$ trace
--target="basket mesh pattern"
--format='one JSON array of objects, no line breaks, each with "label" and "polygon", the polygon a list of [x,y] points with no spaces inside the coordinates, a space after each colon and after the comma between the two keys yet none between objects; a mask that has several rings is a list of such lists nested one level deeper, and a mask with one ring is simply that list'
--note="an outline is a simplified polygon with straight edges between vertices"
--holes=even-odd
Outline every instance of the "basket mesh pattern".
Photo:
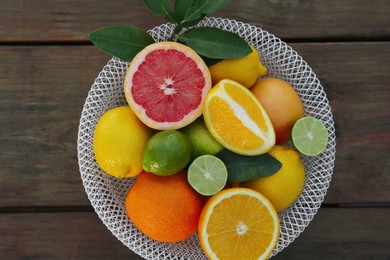
[{"label": "basket mesh pattern", "polygon": [[[127,217],[124,202],[126,194],[133,183],[135,179],[118,179],[110,176],[102,171],[96,163],[93,151],[93,133],[98,120],[108,109],[127,104],[123,92],[123,82],[125,73],[129,64],[113,57],[104,67],[97,77],[88,94],[82,112],[80,120],[77,144],[79,167],[82,181],[91,204],[101,220],[112,233],[125,245],[134,252],[147,259],[207,259],[200,246],[197,234],[180,243],[160,243],[148,238],[139,231]],[[300,196],[292,206],[279,214],[281,222],[281,235],[277,245],[272,255],[273,256],[285,248],[299,236],[309,224],[317,212],[323,200],[329,186],[334,167],[335,153],[335,129],[332,115],[326,95],[318,79],[306,62],[288,45],[273,35],[257,27],[244,23],[232,20],[219,18],[206,18],[198,25],[216,27],[236,33],[257,49],[260,54],[262,62],[268,69],[268,76],[277,77],[285,80],[292,84],[298,93],[304,105],[306,115],[316,117],[324,122],[329,132],[329,143],[324,153],[315,157],[302,157],[305,167],[306,179],[303,191]],[[165,41],[172,32],[172,26],[168,24],[163,24],[148,31],[156,41]]]}]

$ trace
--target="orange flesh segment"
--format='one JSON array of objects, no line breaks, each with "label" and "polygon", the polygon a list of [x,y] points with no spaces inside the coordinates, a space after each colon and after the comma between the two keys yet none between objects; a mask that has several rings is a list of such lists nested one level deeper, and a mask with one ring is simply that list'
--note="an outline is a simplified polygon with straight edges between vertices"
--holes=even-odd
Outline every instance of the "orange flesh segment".
[{"label": "orange flesh segment", "polygon": [[265,122],[264,118],[260,112],[259,114],[259,109],[252,96],[247,95],[243,95],[243,93],[241,89],[237,88],[232,85],[228,84],[225,84],[225,90],[230,97],[233,98],[236,103],[242,107],[249,116],[257,125],[261,130],[265,132],[269,131],[269,129]]},{"label": "orange flesh segment", "polygon": [[253,150],[258,148],[262,146],[264,142],[249,129],[245,126],[239,118],[235,116],[235,113],[229,104],[223,99],[219,97],[214,97],[209,104],[209,111],[223,111],[223,113],[210,113],[210,118],[213,123],[213,127],[223,140],[230,144],[234,144],[234,146],[240,149],[247,150]]}]

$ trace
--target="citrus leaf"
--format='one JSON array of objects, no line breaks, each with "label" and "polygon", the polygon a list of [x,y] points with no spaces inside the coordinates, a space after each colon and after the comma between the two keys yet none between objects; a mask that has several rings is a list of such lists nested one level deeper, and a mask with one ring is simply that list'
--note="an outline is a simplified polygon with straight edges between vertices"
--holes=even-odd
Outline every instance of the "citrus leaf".
[{"label": "citrus leaf", "polygon": [[197,18],[194,17],[196,17],[195,13],[194,16],[190,16],[186,18],[186,19],[182,21],[180,25],[183,27],[187,27],[192,26],[196,24],[202,20],[206,15],[204,14],[199,14],[201,15]]},{"label": "citrus leaf", "polygon": [[175,0],[174,9],[174,15],[177,21],[183,21],[185,18],[186,17],[190,15],[190,10],[193,6],[193,4],[194,0]]},{"label": "citrus leaf", "polygon": [[197,23],[205,17],[205,14],[200,13],[200,11],[197,5],[197,0],[177,0],[175,1],[174,16],[175,18],[178,23],[182,27],[187,26],[191,26]]},{"label": "citrus leaf", "polygon": [[170,11],[171,7],[170,8],[171,2],[170,0],[143,0],[144,5],[151,11],[154,13],[159,15],[163,17],[170,22],[176,22]]},{"label": "citrus leaf", "polygon": [[182,23],[186,23],[199,19],[202,15],[197,9],[196,7],[191,7],[186,14],[186,15],[182,21]]},{"label": "citrus leaf", "polygon": [[217,11],[227,4],[230,0],[197,0],[197,5],[199,9],[202,14],[208,14]]},{"label": "citrus leaf", "polygon": [[218,10],[223,6],[231,0],[175,0],[175,5],[174,7],[176,20],[183,26],[188,26],[193,25],[203,19],[205,15]]},{"label": "citrus leaf", "polygon": [[262,177],[270,176],[278,171],[282,166],[281,162],[269,154],[267,153],[257,156],[245,156],[234,153],[226,149],[223,149],[215,155],[223,161],[228,171],[228,183],[237,182],[241,182],[246,181],[257,178]]},{"label": "citrus leaf", "polygon": [[164,18],[169,22],[174,23],[172,24],[177,24],[177,21],[172,13],[170,13],[164,16]]},{"label": "citrus leaf", "polygon": [[105,27],[94,31],[89,34],[89,38],[95,46],[99,48],[107,53],[126,61],[131,61],[137,53],[150,44],[154,42],[153,38],[145,31],[137,27],[130,25],[122,25],[116,26]]},{"label": "citrus leaf", "polygon": [[200,55],[201,57],[208,67],[209,67],[219,62],[220,61],[222,60],[220,59],[214,59],[205,57]]},{"label": "citrus leaf", "polygon": [[143,0],[144,3],[147,8],[154,13],[164,17],[166,15],[170,13],[170,0]]},{"label": "citrus leaf", "polygon": [[252,52],[252,51],[248,43],[238,35],[234,33],[222,30],[222,29],[210,27],[198,27],[200,28],[195,28],[189,31],[181,37],[181,40],[185,42],[187,46],[191,47],[193,49],[200,55],[204,56],[208,58],[217,59],[229,59],[240,58],[244,57]]}]

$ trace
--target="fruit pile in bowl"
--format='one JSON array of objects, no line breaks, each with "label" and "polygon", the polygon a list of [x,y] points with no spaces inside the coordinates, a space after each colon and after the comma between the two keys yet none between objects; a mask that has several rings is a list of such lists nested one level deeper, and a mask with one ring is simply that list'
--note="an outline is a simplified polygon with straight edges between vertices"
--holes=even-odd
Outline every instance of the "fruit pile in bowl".
[{"label": "fruit pile in bowl", "polygon": [[[271,34],[248,24],[221,18],[203,18],[214,9],[206,5],[197,9],[201,16],[193,15],[196,26],[187,29],[171,22],[145,32],[130,26],[130,32],[139,35],[137,49],[118,53],[118,46],[105,47],[102,35],[116,36],[123,28],[111,27],[109,31],[96,31],[90,36],[95,45],[114,55],[97,77],[86,99],[80,121],[78,140],[78,156],[81,175],[86,192],[97,214],[110,231],[131,250],[148,259],[176,258],[181,259],[265,259],[278,253],[295,239],[311,221],[323,201],[332,175],[335,153],[335,136],[332,116],[326,96],[316,76],[302,58],[286,44]],[[179,19],[183,1],[176,1],[171,19]],[[157,13],[162,13],[151,1],[143,1],[148,8]],[[226,42],[213,41],[213,35],[220,35]]]}]

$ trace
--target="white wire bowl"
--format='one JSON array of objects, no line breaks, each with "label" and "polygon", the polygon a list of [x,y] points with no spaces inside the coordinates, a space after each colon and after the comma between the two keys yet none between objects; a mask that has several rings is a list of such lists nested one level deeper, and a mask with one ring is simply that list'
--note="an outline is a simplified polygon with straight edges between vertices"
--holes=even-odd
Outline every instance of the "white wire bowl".
[{"label": "white wire bowl", "polygon": [[[207,259],[200,246],[197,234],[182,242],[174,243],[163,243],[152,240],[139,231],[126,215],[124,199],[136,178],[118,179],[110,176],[101,170],[95,160],[93,149],[93,135],[96,124],[99,119],[107,110],[123,105],[127,105],[123,90],[124,77],[129,64],[113,57],[103,68],[96,79],[89,92],[82,110],[79,126],[77,145],[79,168],[83,184],[89,200],[98,216],[115,237],[131,250],[146,259]],[[329,134],[329,141],[326,149],[321,155],[314,157],[301,156],[305,166],[306,177],[303,191],[294,204],[279,214],[281,225],[281,233],[278,243],[271,256],[275,255],[284,249],[300,235],[309,224],[319,209],[329,187],[334,166],[336,139],[333,118],[327,97],[318,79],[310,67],[292,48],[275,36],[259,28],[246,23],[227,19],[210,17],[201,21],[198,26],[207,26],[216,27],[236,33],[256,48],[260,55],[262,63],[268,70],[268,76],[280,78],[290,83],[298,93],[304,105],[305,115],[314,117],[321,120],[327,127]],[[156,41],[165,41],[171,33],[173,28],[170,24],[163,24],[148,31]]]}]

